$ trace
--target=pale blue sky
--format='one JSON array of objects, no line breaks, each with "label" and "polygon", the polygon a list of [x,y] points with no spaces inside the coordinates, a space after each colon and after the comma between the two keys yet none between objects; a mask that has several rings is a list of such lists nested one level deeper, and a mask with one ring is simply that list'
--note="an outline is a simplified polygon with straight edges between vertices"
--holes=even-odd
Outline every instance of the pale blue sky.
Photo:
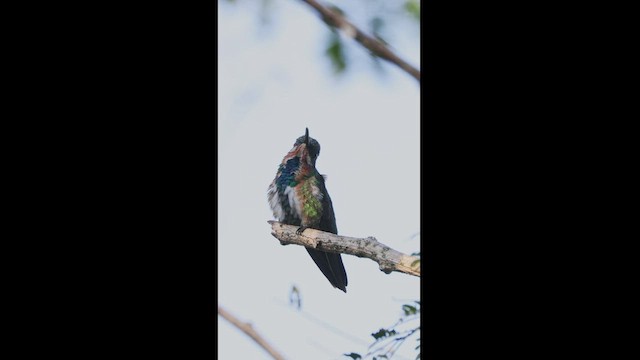
[{"label": "pale blue sky", "polygon": [[[419,279],[405,274],[383,274],[372,260],[344,255],[343,259],[349,280],[346,294],[332,287],[303,248],[295,245],[282,246],[271,235],[267,220],[274,219],[267,201],[267,190],[280,162],[306,127],[323,148],[317,162],[318,171],[328,175],[327,188],[333,201],[339,234],[357,237],[375,236],[379,241],[407,254],[419,250],[419,238],[411,236],[419,231],[419,83],[409,75],[390,65],[385,65],[385,77],[377,76],[368,62],[368,54],[347,38],[355,68],[343,79],[334,77],[330,66],[323,55],[328,29],[305,4],[295,0],[272,0],[272,19],[266,27],[260,24],[259,8],[261,1],[239,0],[237,4],[219,3],[218,11],[218,121],[219,161],[218,196],[219,304],[241,319],[249,322],[288,359],[348,359],[340,354],[351,352],[366,353],[374,331],[392,325],[400,317],[402,304],[419,298]],[[224,360],[247,359],[269,359],[268,355],[249,338],[219,317],[219,358]],[[389,40],[397,52],[415,66],[419,64],[419,31],[407,26]],[[301,290],[303,314],[287,306],[289,291],[294,284]],[[405,358],[415,359],[415,340],[411,340],[397,353]],[[342,334],[309,318],[319,319],[349,336]],[[341,6],[348,8],[346,1],[335,1]]]}]

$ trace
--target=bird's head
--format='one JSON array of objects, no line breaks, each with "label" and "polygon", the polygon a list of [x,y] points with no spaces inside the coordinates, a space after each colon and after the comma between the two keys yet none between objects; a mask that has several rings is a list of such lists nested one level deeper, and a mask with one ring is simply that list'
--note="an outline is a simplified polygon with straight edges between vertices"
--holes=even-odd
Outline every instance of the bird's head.
[{"label": "bird's head", "polygon": [[320,151],[320,146],[318,142],[314,139],[309,136],[309,131],[307,127],[304,135],[298,138],[294,144],[293,148],[290,152],[291,155],[293,153],[300,158],[301,162],[315,167],[316,160],[319,155]]}]

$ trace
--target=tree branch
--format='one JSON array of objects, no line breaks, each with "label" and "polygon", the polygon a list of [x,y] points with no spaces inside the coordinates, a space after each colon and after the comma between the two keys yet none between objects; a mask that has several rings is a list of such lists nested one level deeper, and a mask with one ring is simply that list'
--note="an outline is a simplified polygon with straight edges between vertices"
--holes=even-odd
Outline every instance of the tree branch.
[{"label": "tree branch", "polygon": [[388,273],[395,271],[404,273],[420,277],[420,266],[418,257],[406,255],[387,246],[377,241],[374,237],[362,238],[357,238],[342,236],[309,228],[305,230],[301,236],[296,233],[298,226],[287,225],[276,221],[271,220],[267,222],[272,226],[272,235],[279,240],[282,245],[294,244],[328,252],[345,254],[368,258],[378,263],[381,271]]},{"label": "tree branch", "polygon": [[346,35],[354,39],[371,52],[378,57],[386,60],[396,65],[420,82],[420,71],[409,64],[390,50],[385,44],[378,40],[367,35],[347,20],[340,14],[322,5],[314,0],[301,0],[314,8],[320,14],[323,21],[331,27],[335,27],[341,30]]},{"label": "tree branch", "polygon": [[285,358],[279,353],[261,336],[255,331],[250,323],[244,323],[226,311],[222,307],[218,306],[218,314],[242,331],[248,335],[265,350],[276,360],[284,360]]}]

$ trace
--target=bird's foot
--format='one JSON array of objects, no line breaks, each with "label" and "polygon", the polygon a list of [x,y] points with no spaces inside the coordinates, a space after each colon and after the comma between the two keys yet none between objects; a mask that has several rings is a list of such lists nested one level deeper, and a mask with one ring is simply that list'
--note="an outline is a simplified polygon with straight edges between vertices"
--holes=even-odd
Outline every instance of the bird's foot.
[{"label": "bird's foot", "polygon": [[307,229],[309,227],[305,226],[301,226],[296,230],[296,234],[301,235],[302,235],[303,231]]}]

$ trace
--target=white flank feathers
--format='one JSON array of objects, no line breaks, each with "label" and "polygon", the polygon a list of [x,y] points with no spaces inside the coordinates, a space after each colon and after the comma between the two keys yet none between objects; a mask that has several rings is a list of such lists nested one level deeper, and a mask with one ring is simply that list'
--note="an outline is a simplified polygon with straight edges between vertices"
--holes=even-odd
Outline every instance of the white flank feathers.
[{"label": "white flank feathers", "polygon": [[296,215],[299,219],[303,219],[302,212],[302,203],[301,203],[296,195],[296,192],[294,187],[287,186],[284,191],[284,193],[288,200],[290,208],[293,209]]},{"label": "white flank feathers", "polygon": [[276,185],[274,180],[271,184],[268,189],[268,196],[269,204],[271,208],[275,218],[279,221],[284,221],[285,215],[281,205]]}]

